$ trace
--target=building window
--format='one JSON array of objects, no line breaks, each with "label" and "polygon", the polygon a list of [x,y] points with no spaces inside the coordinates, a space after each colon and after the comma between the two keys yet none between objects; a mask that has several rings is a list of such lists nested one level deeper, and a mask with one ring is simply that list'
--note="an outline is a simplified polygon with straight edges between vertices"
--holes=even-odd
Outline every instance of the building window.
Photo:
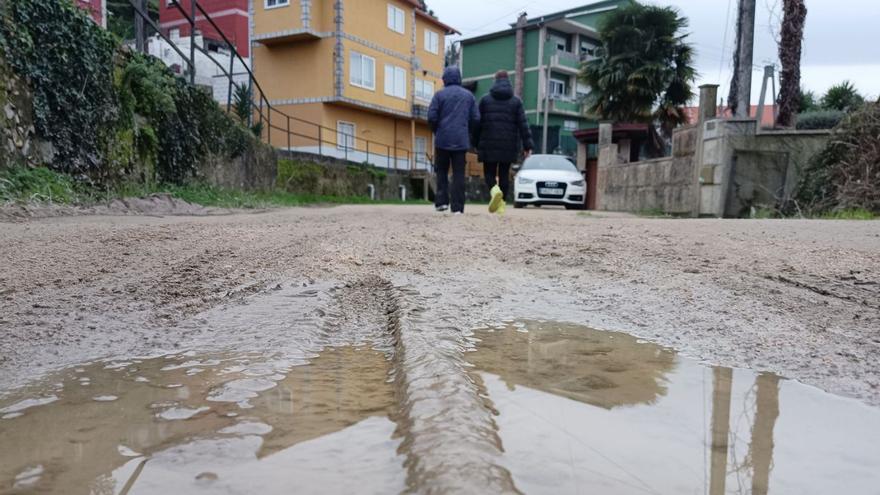
[{"label": "building window", "polygon": [[425,30],[425,38],[424,42],[426,51],[435,54],[439,54],[439,34],[435,32],[429,30]]},{"label": "building window", "polygon": [[565,120],[564,123],[564,130],[569,131],[574,131],[578,129],[578,122],[573,120]]},{"label": "building window", "polygon": [[421,100],[426,101],[431,101],[434,95],[435,90],[435,86],[433,81],[429,81],[420,79],[416,79],[415,84],[415,97]]},{"label": "building window", "polygon": [[422,168],[427,169],[429,164],[428,154],[428,141],[426,137],[415,137],[415,161],[417,165],[417,168]]},{"label": "building window", "polygon": [[287,6],[289,5],[289,0],[265,0],[265,8],[268,9]]},{"label": "building window", "polygon": [[356,127],[354,123],[339,121],[337,123],[337,146],[338,150],[351,151],[355,150],[356,140],[355,136],[356,134]]},{"label": "building window", "polygon": [[375,90],[375,59],[357,52],[352,51],[350,62],[350,83],[355,86],[371,90]]},{"label": "building window", "polygon": [[551,79],[550,84],[550,97],[561,97],[566,95],[566,85],[564,81],[556,79]]},{"label": "building window", "polygon": [[402,99],[407,99],[406,80],[406,70],[400,67],[386,64],[385,67],[385,94]]},{"label": "building window", "polygon": [[396,32],[403,34],[405,33],[405,12],[399,8],[389,4],[388,7],[388,28]]}]

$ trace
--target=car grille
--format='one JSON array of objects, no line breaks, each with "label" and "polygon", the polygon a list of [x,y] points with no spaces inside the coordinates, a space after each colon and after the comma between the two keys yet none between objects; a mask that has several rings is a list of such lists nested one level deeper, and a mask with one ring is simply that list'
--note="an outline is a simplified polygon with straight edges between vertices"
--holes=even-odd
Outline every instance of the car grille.
[{"label": "car grille", "polygon": [[[556,182],[549,181],[545,182],[538,182],[537,185],[538,198],[555,199],[562,199],[565,197],[565,193],[567,189],[567,183],[563,182]],[[562,189],[562,195],[549,195],[541,194],[541,190],[545,188]]]}]

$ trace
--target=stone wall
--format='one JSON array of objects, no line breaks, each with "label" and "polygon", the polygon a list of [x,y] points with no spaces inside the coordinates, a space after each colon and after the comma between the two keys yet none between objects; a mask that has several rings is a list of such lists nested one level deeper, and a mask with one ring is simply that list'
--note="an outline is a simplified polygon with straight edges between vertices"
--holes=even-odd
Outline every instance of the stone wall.
[{"label": "stone wall", "polygon": [[51,160],[51,147],[37,139],[34,127],[33,107],[30,90],[27,84],[15,75],[8,67],[0,54],[0,167],[6,167],[14,165],[36,165],[43,162],[43,154],[48,153]]},{"label": "stone wall", "polygon": [[210,156],[199,164],[197,172],[198,178],[214,186],[230,189],[253,190],[271,190],[275,188],[278,171],[278,159],[277,154],[273,148],[255,140],[251,148],[237,158],[231,159],[217,155]]},{"label": "stone wall", "polygon": [[428,182],[427,177],[417,177],[407,172],[368,167],[361,163],[330,157],[321,157],[313,154],[290,151],[278,151],[279,157],[293,163],[281,164],[278,175],[278,187],[292,193],[332,196],[356,196],[369,197],[370,185],[374,186],[375,200],[395,200],[401,198],[401,186],[405,187],[407,199],[423,199]]},{"label": "stone wall", "polygon": [[698,139],[698,129],[694,126],[675,131],[673,138],[673,156],[665,158],[637,162],[623,163],[619,162],[617,145],[612,144],[601,146],[597,184],[597,205],[601,210],[634,212],[647,211],[658,211],[678,215],[687,215],[693,211],[695,187],[694,160]]}]

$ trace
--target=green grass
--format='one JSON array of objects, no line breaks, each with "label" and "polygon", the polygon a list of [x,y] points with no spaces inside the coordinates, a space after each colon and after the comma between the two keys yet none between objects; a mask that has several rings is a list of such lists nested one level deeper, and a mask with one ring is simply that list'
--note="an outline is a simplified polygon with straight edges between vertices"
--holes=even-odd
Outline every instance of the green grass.
[{"label": "green grass", "polygon": [[875,220],[880,219],[880,216],[868,210],[862,209],[850,209],[848,210],[844,210],[826,213],[819,217],[823,219],[840,220]]},{"label": "green grass", "polygon": [[57,173],[45,168],[12,167],[14,168],[0,169],[0,201],[9,202],[35,201],[61,203],[66,204],[82,201],[86,196],[81,189],[69,176]]},{"label": "green grass", "polygon": [[421,200],[409,200],[405,202],[397,200],[372,201],[367,196],[326,196],[307,194],[294,194],[282,191],[254,192],[226,189],[201,184],[179,185],[158,184],[154,185],[126,184],[109,189],[101,189],[77,182],[68,176],[43,168],[14,167],[0,170],[0,202],[48,202],[62,204],[88,205],[123,197],[141,197],[157,193],[165,193],[185,201],[211,207],[258,209],[276,207],[287,207],[317,205],[362,204],[429,204]]}]

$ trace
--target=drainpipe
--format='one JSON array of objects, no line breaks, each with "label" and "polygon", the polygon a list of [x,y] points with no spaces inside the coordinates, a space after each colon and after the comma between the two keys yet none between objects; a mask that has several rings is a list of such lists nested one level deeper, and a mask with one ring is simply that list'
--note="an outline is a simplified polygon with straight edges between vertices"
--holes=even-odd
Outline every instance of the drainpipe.
[{"label": "drainpipe", "polygon": [[375,200],[376,198],[376,190],[374,185],[372,184],[368,184],[368,194],[371,200]]},{"label": "drainpipe", "polygon": [[407,195],[407,191],[406,186],[401,184],[400,186],[399,184],[399,192],[400,200],[404,202],[406,201]]},{"label": "drainpipe", "polygon": [[526,12],[522,12],[518,18],[516,26],[516,43],[515,78],[514,93],[518,98],[522,98],[524,81],[525,61],[525,29],[527,21],[527,16]]}]

